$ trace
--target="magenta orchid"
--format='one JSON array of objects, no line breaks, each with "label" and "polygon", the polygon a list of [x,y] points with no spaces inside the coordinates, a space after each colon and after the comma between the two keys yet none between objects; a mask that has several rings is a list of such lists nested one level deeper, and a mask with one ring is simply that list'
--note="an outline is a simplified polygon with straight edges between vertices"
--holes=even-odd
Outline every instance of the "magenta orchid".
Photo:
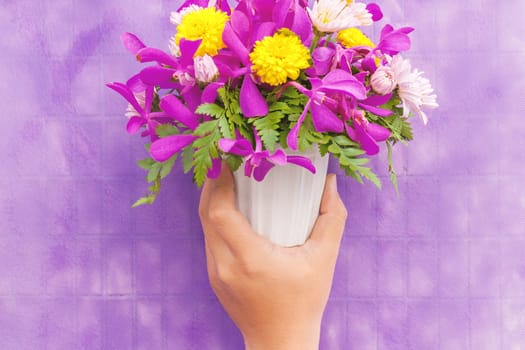
[{"label": "magenta orchid", "polygon": [[241,137],[235,140],[229,139],[223,139],[219,140],[219,148],[224,152],[243,157],[245,166],[244,174],[249,177],[253,176],[256,181],[262,181],[271,169],[277,165],[282,166],[286,164],[294,164],[302,167],[315,174],[316,170],[311,160],[305,157],[294,155],[287,155],[281,148],[272,153],[267,150],[263,150],[263,146],[261,140],[256,131],[254,132],[255,144],[255,150],[250,141]]}]

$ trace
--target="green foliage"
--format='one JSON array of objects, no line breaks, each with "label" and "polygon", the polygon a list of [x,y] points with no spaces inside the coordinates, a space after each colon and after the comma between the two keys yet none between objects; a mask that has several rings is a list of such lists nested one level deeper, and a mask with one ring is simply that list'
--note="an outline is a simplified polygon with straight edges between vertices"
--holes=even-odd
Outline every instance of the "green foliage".
[{"label": "green foliage", "polygon": [[179,129],[175,126],[171,124],[164,124],[157,126],[155,129],[155,133],[160,137],[166,137],[168,136],[180,134],[180,133]]},{"label": "green foliage", "polygon": [[198,114],[207,115],[212,117],[219,118],[225,115],[225,109],[222,107],[216,104],[212,103],[205,103],[207,104],[202,104],[197,108],[196,113]]},{"label": "green foliage", "polygon": [[281,120],[286,116],[280,111],[272,111],[267,115],[263,117],[257,118],[253,118],[252,122],[261,138],[263,144],[265,148],[271,151],[274,151],[279,138],[279,128]]},{"label": "green foliage", "polygon": [[225,159],[230,168],[233,172],[237,171],[239,169],[243,162],[243,158],[239,156],[233,155],[228,155]]},{"label": "green foliage", "polygon": [[388,152],[388,164],[390,176],[391,181],[395,188],[397,194],[399,195],[398,183],[397,179],[397,175],[394,168],[393,163],[393,154],[392,145],[387,139],[386,143]]},{"label": "green foliage", "polygon": [[[231,136],[235,135],[235,130],[239,131],[241,135],[249,140],[253,140],[252,130],[248,123],[248,119],[243,116],[241,111],[239,97],[239,90],[231,90],[227,87],[223,87],[218,90],[218,94],[224,106],[225,114],[228,123]],[[224,134],[224,130],[225,123],[221,121],[221,130]]]},{"label": "green foliage", "polygon": [[202,186],[202,185],[206,179],[208,171],[212,168],[213,160],[219,158],[218,143],[221,137],[221,134],[218,127],[218,120],[212,120],[203,123],[195,130],[194,135],[201,136],[188,147],[192,147],[194,150],[192,164],[194,176],[194,180],[198,186]]},{"label": "green foliage", "polygon": [[161,186],[161,180],[167,177],[171,172],[177,158],[177,154],[171,157],[171,158],[164,162],[158,162],[151,158],[146,158],[138,161],[137,164],[143,169],[147,171],[146,179],[151,184],[148,190],[149,193],[135,202],[131,207],[137,207],[144,204],[152,204],[155,200],[160,192]]},{"label": "green foliage", "polygon": [[369,180],[380,189],[382,185],[380,180],[377,176],[369,167],[365,166],[369,161],[369,159],[360,157],[365,153],[360,147],[360,145],[351,140],[345,135],[339,135],[332,138],[329,143],[320,146],[321,154],[325,154],[328,152],[338,158],[340,167],[344,170],[347,176],[350,176],[357,180],[359,183],[363,183],[363,178]]}]

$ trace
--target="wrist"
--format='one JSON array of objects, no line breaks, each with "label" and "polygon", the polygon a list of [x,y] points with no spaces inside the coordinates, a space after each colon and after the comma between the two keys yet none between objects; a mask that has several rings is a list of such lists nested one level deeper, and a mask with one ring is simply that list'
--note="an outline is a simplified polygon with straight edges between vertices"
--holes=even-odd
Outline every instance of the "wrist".
[{"label": "wrist", "polygon": [[250,350],[319,350],[320,330],[320,325],[310,325],[306,327],[301,326],[293,327],[287,327],[287,329],[282,329],[269,331],[265,331],[261,329],[255,330],[249,335],[244,335],[245,349]]}]

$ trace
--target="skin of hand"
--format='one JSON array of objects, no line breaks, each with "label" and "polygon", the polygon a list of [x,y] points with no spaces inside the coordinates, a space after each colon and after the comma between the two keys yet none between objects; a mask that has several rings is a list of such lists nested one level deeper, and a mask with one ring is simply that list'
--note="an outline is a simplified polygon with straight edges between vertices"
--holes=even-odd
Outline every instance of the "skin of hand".
[{"label": "skin of hand", "polygon": [[335,175],[328,175],[320,208],[320,213],[310,237],[304,245],[288,248],[278,246],[254,232],[248,221],[236,207],[234,180],[229,167],[224,163],[221,176],[215,180],[207,180],[201,195],[199,213],[204,232],[208,273],[211,285],[219,300],[241,332],[248,350],[301,350],[318,349],[322,316],[330,293],[336,261],[347,216],[347,211],[338,193]]}]

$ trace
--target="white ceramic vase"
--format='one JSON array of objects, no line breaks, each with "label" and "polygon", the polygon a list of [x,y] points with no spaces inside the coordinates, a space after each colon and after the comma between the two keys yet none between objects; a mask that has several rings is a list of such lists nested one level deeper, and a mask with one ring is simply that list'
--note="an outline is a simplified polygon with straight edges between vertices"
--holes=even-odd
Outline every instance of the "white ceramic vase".
[{"label": "white ceramic vase", "polygon": [[276,166],[270,171],[262,182],[258,182],[251,178],[244,176],[243,167],[234,173],[237,193],[237,203],[240,210],[248,219],[256,232],[266,237],[276,244],[287,247],[301,245],[307,240],[319,214],[320,203],[324,188],[329,159],[328,155],[321,157],[316,147],[309,152],[297,154],[310,158],[316,168],[316,175],[294,164],[288,164],[284,166]]}]

